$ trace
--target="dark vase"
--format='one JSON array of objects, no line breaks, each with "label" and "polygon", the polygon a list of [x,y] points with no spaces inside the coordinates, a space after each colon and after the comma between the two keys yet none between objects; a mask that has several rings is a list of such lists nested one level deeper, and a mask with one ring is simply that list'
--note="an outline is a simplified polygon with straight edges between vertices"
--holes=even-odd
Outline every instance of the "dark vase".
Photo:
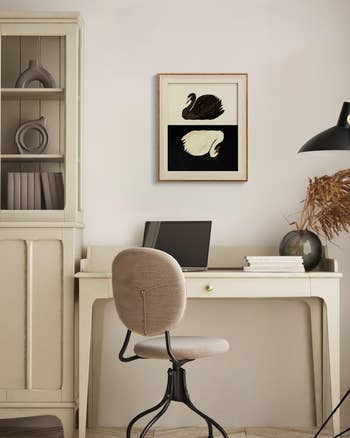
[{"label": "dark vase", "polygon": [[286,234],[281,241],[279,249],[279,254],[282,256],[302,256],[304,265],[306,271],[310,271],[316,267],[320,261],[322,256],[322,244],[318,236],[314,233],[308,230],[293,230]]}]

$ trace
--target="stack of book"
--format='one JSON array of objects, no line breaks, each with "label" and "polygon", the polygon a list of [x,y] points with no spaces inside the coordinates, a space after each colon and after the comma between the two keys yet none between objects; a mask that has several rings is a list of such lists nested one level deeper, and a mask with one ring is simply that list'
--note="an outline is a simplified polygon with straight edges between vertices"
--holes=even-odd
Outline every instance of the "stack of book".
[{"label": "stack of book", "polygon": [[302,256],[246,256],[245,258],[248,264],[249,265],[244,267],[244,271],[249,272],[293,272],[298,273],[305,272]]},{"label": "stack of book", "polygon": [[40,173],[12,172],[8,172],[7,191],[7,208],[10,210],[37,210],[42,208],[41,199],[41,188]]},{"label": "stack of book", "polygon": [[64,193],[63,176],[61,172],[9,172],[7,176],[7,208],[10,210],[38,210],[45,209],[49,210],[64,209]]}]

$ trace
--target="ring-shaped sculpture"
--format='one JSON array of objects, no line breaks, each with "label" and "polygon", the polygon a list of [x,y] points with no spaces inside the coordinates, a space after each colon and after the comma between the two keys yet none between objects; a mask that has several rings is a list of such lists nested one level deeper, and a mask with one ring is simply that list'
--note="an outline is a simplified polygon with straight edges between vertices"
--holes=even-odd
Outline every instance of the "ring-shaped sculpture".
[{"label": "ring-shaped sculpture", "polygon": [[[15,139],[18,149],[21,154],[39,154],[43,153],[46,148],[48,144],[48,132],[46,126],[46,118],[42,116],[39,119],[26,122],[19,126],[17,130],[15,135]],[[40,136],[40,140],[38,145],[30,146],[25,143],[25,135],[32,130],[37,131]]]}]

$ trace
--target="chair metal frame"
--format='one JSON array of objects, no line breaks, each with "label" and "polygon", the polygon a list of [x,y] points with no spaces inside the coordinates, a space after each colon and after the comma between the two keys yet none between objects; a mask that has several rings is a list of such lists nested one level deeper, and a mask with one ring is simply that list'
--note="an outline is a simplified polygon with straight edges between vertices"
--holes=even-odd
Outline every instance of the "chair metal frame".
[{"label": "chair metal frame", "polygon": [[[329,421],[334,415],[346,399],[350,394],[350,387],[348,390],[343,396],[340,401],[334,409],[327,418],[314,436],[313,438],[317,438],[325,427]],[[342,436],[346,433],[350,431],[350,427],[349,427],[344,430],[333,437],[334,438],[338,438]]]},{"label": "chair metal frame", "polygon": [[[127,428],[126,437],[131,438],[131,434],[132,428],[137,421],[143,417],[151,413],[160,409],[158,413],[148,422],[140,434],[140,438],[144,438],[150,429],[165,413],[169,407],[172,401],[181,402],[206,421],[208,428],[208,438],[213,438],[213,426],[221,433],[224,438],[229,438],[223,427],[210,417],[198,409],[192,402],[189,395],[186,382],[186,371],[182,366],[195,359],[189,359],[177,360],[173,352],[171,345],[171,339],[169,331],[165,331],[165,338],[167,353],[173,368],[169,368],[167,372],[168,376],[166,390],[164,396],[160,402],[154,406],[136,415],[130,422]],[[129,362],[143,358],[137,355],[126,357],[124,355],[127,349],[132,334],[131,330],[128,330],[122,347],[119,354],[119,359],[123,362]]]}]

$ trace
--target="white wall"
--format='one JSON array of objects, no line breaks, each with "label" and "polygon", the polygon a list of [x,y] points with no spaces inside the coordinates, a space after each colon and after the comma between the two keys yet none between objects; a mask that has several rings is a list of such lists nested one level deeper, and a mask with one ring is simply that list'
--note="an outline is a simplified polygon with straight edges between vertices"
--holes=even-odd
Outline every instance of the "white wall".
[{"label": "white wall", "polygon": [[[349,98],[350,61],[348,54],[350,1],[346,0],[193,0],[59,0],[0,0],[2,10],[80,10],[86,23],[85,186],[85,243],[134,244],[140,241],[144,221],[148,219],[213,219],[213,244],[277,244],[289,228],[284,216],[299,210],[308,177],[349,167],[350,153],[296,154],[297,150],[311,136],[335,123],[343,101]],[[156,72],[247,72],[249,76],[249,183],[156,183],[157,137]],[[232,375],[240,380],[238,387],[228,385],[230,408],[222,409],[224,421],[239,424],[309,424],[312,417],[309,395],[305,388],[310,382],[305,360],[306,320],[303,308],[284,303],[267,304],[238,302],[232,308],[233,322],[231,339],[236,357],[232,357]],[[350,251],[350,238],[345,235],[331,250],[339,259],[345,274],[342,301],[342,390],[350,384],[349,310],[350,300],[347,292],[350,282],[348,263]],[[112,305],[105,308],[101,387],[108,387],[107,375],[113,382],[117,324]],[[110,425],[125,420],[127,413],[116,414],[118,404],[123,397],[116,389],[100,393],[100,423]],[[202,316],[214,325],[221,313],[203,307]],[[295,359],[294,373],[286,375],[275,363],[288,365],[291,353]],[[204,373],[215,369],[214,359],[212,365],[197,365]],[[258,390],[260,382],[271,382],[270,390]],[[273,357],[260,350],[261,342],[266,342],[267,350]],[[201,331],[187,320],[187,328]],[[287,385],[276,384],[284,375]],[[190,308],[195,319],[199,310]],[[265,341],[260,336],[262,326]]]}]

